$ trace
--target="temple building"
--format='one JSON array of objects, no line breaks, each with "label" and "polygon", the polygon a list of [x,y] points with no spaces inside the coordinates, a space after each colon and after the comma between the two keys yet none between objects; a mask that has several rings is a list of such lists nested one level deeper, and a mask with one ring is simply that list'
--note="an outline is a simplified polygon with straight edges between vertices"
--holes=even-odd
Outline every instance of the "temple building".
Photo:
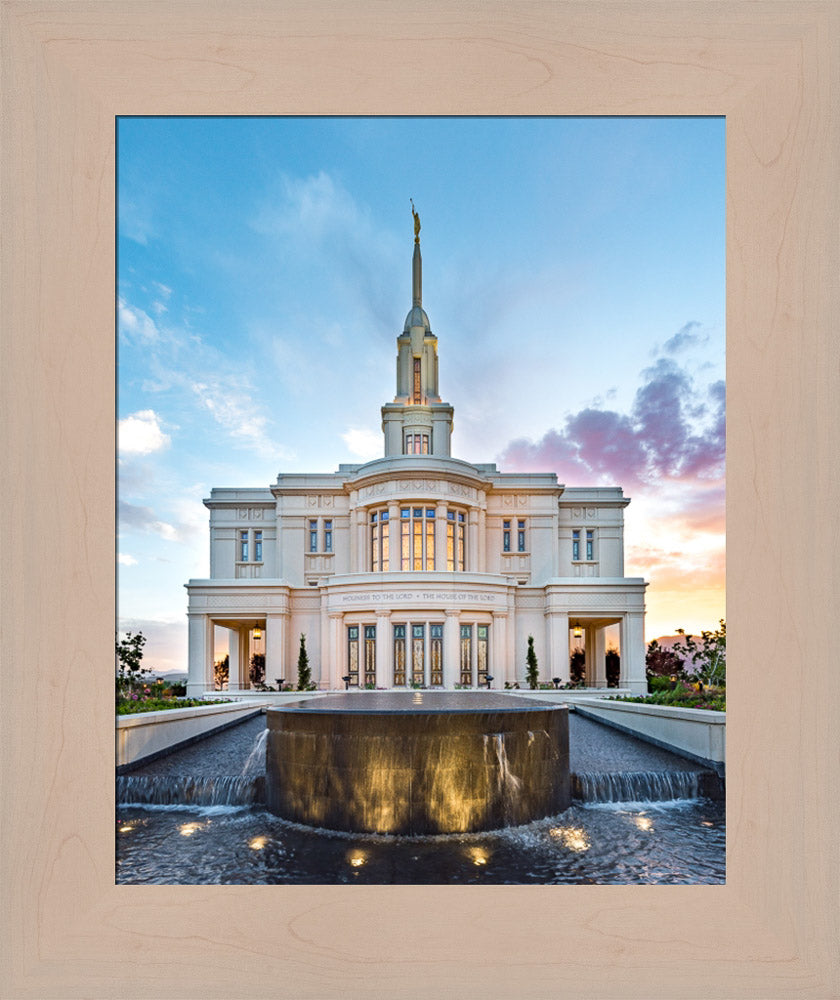
[{"label": "temple building", "polygon": [[210,512],[210,578],[188,581],[189,696],[214,690],[215,628],[229,629],[229,691],[248,689],[250,660],[255,651],[265,655],[265,684],[296,684],[300,636],[304,634],[313,680],[319,689],[432,687],[449,689],[524,684],[528,637],[533,635],[540,681],[570,680],[570,648],[584,649],[586,685],[607,686],[606,629],[617,625],[620,675],[611,681],[635,692],[645,692],[644,579],[624,577],[623,511],[629,502],[619,487],[566,487],[552,473],[522,474],[500,472],[494,464],[473,464],[450,455],[454,410],[440,395],[437,344],[423,305],[419,217],[415,214],[411,307],[397,340],[396,396],[381,408],[384,456],[364,464],[341,464],[334,473],[282,474],[265,488],[215,488],[204,502]]}]

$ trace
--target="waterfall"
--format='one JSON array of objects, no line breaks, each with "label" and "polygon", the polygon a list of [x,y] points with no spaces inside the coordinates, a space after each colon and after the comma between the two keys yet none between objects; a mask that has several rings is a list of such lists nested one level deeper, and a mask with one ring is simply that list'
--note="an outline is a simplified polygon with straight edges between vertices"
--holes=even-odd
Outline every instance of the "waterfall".
[{"label": "waterfall", "polygon": [[660,772],[575,773],[571,774],[572,798],[586,802],[628,802],[665,801],[679,799],[695,799],[700,797],[700,784],[701,776],[700,772],[667,771]]},{"label": "waterfall", "polygon": [[262,802],[264,797],[264,777],[196,777],[140,776],[123,775],[117,778],[116,796],[118,804],[177,805],[249,805]]},{"label": "waterfall", "polygon": [[498,765],[497,774],[497,784],[498,790],[507,808],[518,799],[522,784],[521,779],[514,775],[511,769],[505,744],[504,733],[484,734],[485,757],[486,761],[488,745],[492,747]]},{"label": "waterfall", "polygon": [[241,774],[244,776],[248,774],[249,770],[258,768],[260,774],[264,773],[265,763],[265,759],[264,755],[268,732],[267,727],[257,735],[254,746],[249,755],[243,767]]}]

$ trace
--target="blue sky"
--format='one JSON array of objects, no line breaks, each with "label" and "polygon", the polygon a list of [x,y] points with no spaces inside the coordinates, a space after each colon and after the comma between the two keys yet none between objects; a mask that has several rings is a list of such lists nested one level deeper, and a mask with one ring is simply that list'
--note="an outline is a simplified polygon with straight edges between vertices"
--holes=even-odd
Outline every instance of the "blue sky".
[{"label": "blue sky", "polygon": [[412,197],[422,220],[423,301],[439,343],[441,395],[456,408],[452,454],[471,461],[497,461],[504,470],[554,471],[569,485],[621,484],[633,501],[626,512],[626,573],[649,579],[647,637],[714,627],[724,614],[723,429],[725,326],[725,125],[721,118],[125,118],[117,121],[118,268],[119,626],[145,631],[147,664],[162,670],[186,669],[186,580],[208,574],[207,512],[201,502],[213,486],[267,486],[282,471],[327,471],[382,454],[379,406],[394,397],[395,341],[411,303]]}]

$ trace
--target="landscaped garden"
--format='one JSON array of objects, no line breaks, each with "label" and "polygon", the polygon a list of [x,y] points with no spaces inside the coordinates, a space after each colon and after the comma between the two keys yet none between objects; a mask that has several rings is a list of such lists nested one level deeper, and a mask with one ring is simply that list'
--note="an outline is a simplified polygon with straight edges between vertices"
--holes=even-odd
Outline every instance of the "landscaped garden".
[{"label": "landscaped garden", "polygon": [[218,698],[212,703],[197,699],[186,698],[186,686],[182,684],[171,684],[151,676],[152,672],[142,665],[143,649],[146,639],[140,632],[134,634],[128,632],[125,639],[116,642],[117,668],[115,684],[115,700],[116,714],[121,715],[193,707],[201,707],[220,703]]},{"label": "landscaped garden", "polygon": [[646,671],[649,693],[645,696],[616,696],[613,700],[686,708],[726,711],[726,623],[721,619],[718,630],[701,632],[699,639],[678,628],[679,640],[669,649],[661,647],[656,640],[649,642],[646,657]]}]

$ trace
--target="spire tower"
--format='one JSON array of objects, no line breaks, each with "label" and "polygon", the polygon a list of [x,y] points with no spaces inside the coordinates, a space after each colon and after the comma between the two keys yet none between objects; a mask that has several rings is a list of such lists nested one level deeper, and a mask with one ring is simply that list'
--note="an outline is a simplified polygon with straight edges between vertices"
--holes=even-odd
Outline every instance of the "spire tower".
[{"label": "spire tower", "polygon": [[411,204],[414,223],[414,246],[412,262],[412,306],[406,318],[402,334],[397,339],[397,390],[393,403],[382,406],[382,426],[385,437],[385,456],[410,455],[449,455],[453,408],[441,400],[438,388],[437,338],[432,334],[428,317],[422,305],[422,260],[420,246],[420,219],[412,200]]}]

